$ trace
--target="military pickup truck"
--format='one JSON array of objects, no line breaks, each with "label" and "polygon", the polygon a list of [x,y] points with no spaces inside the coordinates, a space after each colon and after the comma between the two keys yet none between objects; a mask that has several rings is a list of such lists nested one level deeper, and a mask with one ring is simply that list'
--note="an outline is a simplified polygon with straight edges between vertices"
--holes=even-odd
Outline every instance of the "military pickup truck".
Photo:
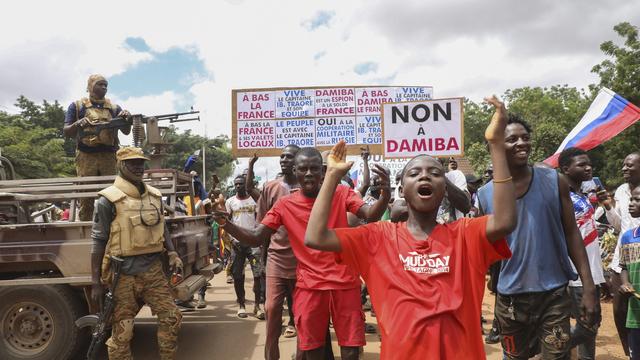
[{"label": "military pickup truck", "polygon": [[[90,300],[91,272],[90,268],[91,222],[75,221],[78,199],[97,197],[97,192],[113,183],[114,176],[95,177],[12,180],[0,181],[0,359],[73,359],[82,357],[89,339],[89,331],[76,328],[74,321],[84,315],[98,311]],[[177,197],[194,194],[191,175],[175,170],[154,169],[146,171],[144,181],[162,191],[167,213],[166,219],[174,245],[185,265],[183,280],[173,286],[176,299],[185,300],[189,298],[221,269],[211,242],[211,230],[206,216],[184,216],[175,211]],[[55,221],[51,215],[53,202],[70,202],[70,215],[68,221]]]}]

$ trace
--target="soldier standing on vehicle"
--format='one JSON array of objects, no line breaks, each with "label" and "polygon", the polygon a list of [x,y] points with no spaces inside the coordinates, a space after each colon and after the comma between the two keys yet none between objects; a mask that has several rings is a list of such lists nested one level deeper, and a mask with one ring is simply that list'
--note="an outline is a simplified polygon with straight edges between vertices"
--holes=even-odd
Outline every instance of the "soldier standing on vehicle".
[{"label": "soldier standing on vehicle", "polygon": [[160,351],[160,359],[175,359],[177,348],[177,337],[181,321],[181,315],[175,304],[162,268],[162,253],[168,250],[169,264],[175,271],[181,271],[183,264],[175,250],[168,234],[163,215],[161,194],[159,190],[143,183],[144,161],[148,160],[139,148],[125,147],[117,151],[117,160],[118,176],[113,185],[99,192],[94,214],[94,222],[91,234],[93,241],[91,264],[92,268],[92,299],[96,304],[101,301],[103,293],[103,284],[109,284],[112,279],[112,273],[110,267],[110,256],[117,256],[124,259],[120,277],[114,292],[116,305],[112,319],[112,334],[106,343],[110,359],[131,359],[130,341],[133,336],[134,318],[140,309],[136,299],[142,299],[159,318],[158,339]]},{"label": "soldier standing on vehicle", "polygon": [[[99,176],[116,174],[116,158],[115,154],[119,147],[117,129],[104,129],[98,132],[93,125],[109,123],[115,116],[128,116],[129,112],[105,98],[107,91],[108,83],[105,76],[94,74],[89,77],[87,87],[89,98],[83,98],[70,104],[66,113],[63,131],[66,137],[75,137],[77,142],[76,163],[77,176]],[[79,217],[81,221],[90,221],[93,210],[93,199],[82,199],[80,203]],[[125,134],[130,134],[131,126],[120,129]]]}]

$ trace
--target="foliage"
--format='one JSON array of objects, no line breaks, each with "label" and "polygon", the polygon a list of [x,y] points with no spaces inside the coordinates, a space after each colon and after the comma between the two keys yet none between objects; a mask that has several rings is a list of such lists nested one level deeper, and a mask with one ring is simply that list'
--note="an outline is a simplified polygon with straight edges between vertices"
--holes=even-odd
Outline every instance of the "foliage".
[{"label": "foliage", "polygon": [[[624,45],[617,45],[612,41],[607,41],[601,44],[600,49],[610,58],[593,67],[592,72],[596,73],[600,78],[599,84],[590,86],[594,93],[602,87],[607,87],[637,106],[640,106],[640,42],[638,38],[638,28],[626,22],[613,26],[618,35],[624,39]],[[593,151],[594,162],[598,168],[597,172],[606,179],[606,184],[610,186],[619,184],[623,182],[620,169],[624,157],[631,152],[639,150],[640,136],[640,124],[636,123],[619,135],[613,140],[606,143]]]},{"label": "foliage", "polygon": [[490,163],[490,157],[485,144],[484,136],[484,132],[493,111],[485,104],[478,104],[465,98],[464,103],[464,143],[465,155],[469,160],[477,174],[482,174],[487,165]]},{"label": "foliage", "polygon": [[[509,112],[518,114],[530,124],[533,130],[532,143],[531,162],[538,162],[553,154],[564,138],[576,124],[589,106],[590,101],[584,93],[566,85],[547,88],[537,87],[533,88],[527,87],[508,90],[502,96],[508,107]],[[494,110],[483,104],[479,105],[469,101],[465,101],[465,141],[466,155],[473,165],[476,173],[481,174],[491,160],[484,142],[484,130]]]},{"label": "foliage", "polygon": [[591,102],[584,93],[568,86],[554,86],[550,88],[531,88],[527,87],[506,91],[504,98],[508,105],[509,111],[521,115],[533,128],[531,162],[541,162],[555,152],[565,137],[583,116]]},{"label": "foliage", "polygon": [[73,159],[67,155],[64,149],[66,141],[62,133],[62,125],[64,121],[64,111],[58,102],[51,103],[44,101],[42,105],[38,105],[21,95],[17,100],[16,105],[20,110],[20,114],[15,115],[0,111],[0,146],[3,156],[7,157],[14,164],[17,178],[42,178],[64,176],[70,176],[75,173]]},{"label": "foliage", "polygon": [[[16,101],[16,105],[20,111],[18,115],[0,112],[0,148],[3,156],[7,157],[14,165],[18,178],[42,178],[75,176],[75,143],[74,139],[65,138],[62,131],[65,115],[65,111],[57,101],[52,103],[45,100],[40,106],[22,95]],[[201,149],[205,141],[204,137],[192,134],[190,130],[179,134],[176,128],[172,126],[167,131],[167,140],[174,144],[170,149],[165,166],[182,170],[187,157],[197,149]],[[233,172],[233,159],[228,148],[229,139],[225,136],[219,136],[212,139],[206,139],[207,155],[206,162],[208,181],[212,173],[217,173],[222,181]],[[201,161],[193,168],[201,169]]]},{"label": "foliage", "polygon": [[[638,38],[638,29],[627,22],[615,25],[614,29],[624,40],[624,45],[617,45],[612,41],[606,41],[599,47],[608,58],[591,69],[601,78],[599,84],[589,86],[589,93],[567,86],[553,86],[549,88],[527,87],[507,90],[502,96],[510,112],[520,114],[533,128],[531,162],[539,162],[554,153],[565,137],[583,116],[595,96],[601,87],[607,87],[636,105],[640,105],[640,42]],[[595,174],[601,177],[607,186],[611,187],[622,183],[621,164],[626,154],[639,150],[640,124],[637,123],[613,139],[589,152],[595,169]],[[484,141],[483,133],[492,111],[485,105],[465,100],[465,153],[473,165],[476,172],[480,174],[490,160]]]}]

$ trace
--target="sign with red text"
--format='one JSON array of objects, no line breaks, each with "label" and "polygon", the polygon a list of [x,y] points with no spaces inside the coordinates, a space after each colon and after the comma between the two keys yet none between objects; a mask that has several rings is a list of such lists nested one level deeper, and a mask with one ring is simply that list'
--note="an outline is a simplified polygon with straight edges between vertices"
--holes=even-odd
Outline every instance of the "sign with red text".
[{"label": "sign with red text", "polygon": [[384,151],[384,158],[408,158],[421,154],[427,154],[433,156],[463,156],[463,98],[444,99],[391,103],[382,104]]},{"label": "sign with red text", "polygon": [[360,87],[346,86],[342,87],[315,87],[252,89],[232,90],[232,122],[233,128],[232,151],[235,157],[249,157],[256,153],[261,156],[278,156],[282,148],[292,143],[301,147],[315,147],[321,150],[329,149],[342,139],[347,142],[349,154],[360,154],[360,146],[369,145],[372,153],[382,154],[383,148],[381,114],[381,104],[389,102],[428,100],[433,97],[433,88],[428,86],[406,86],[402,87],[382,86]]}]

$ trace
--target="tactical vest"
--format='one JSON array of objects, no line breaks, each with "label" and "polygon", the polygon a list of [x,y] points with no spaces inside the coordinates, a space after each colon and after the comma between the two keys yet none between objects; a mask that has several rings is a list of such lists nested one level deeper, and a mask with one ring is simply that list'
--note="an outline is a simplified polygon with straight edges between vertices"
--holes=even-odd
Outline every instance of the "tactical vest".
[{"label": "tactical vest", "polygon": [[96,131],[96,127],[91,125],[104,124],[108,124],[112,118],[112,110],[116,109],[115,105],[111,103],[109,99],[106,99],[102,108],[96,107],[88,98],[84,98],[76,102],[76,117],[79,121],[79,113],[82,106],[85,110],[85,116],[91,124],[78,132],[78,141],[89,147],[94,147],[100,145],[115,146],[117,143],[117,135],[115,129],[103,129],[100,131]]},{"label": "tactical vest", "polygon": [[110,236],[105,251],[102,267],[103,275],[107,274],[109,269],[109,255],[123,257],[162,252],[164,248],[164,228],[165,224],[161,206],[161,194],[159,190],[145,184],[146,192],[140,196],[138,189],[132,184],[118,175],[113,185],[97,193],[115,205],[115,216],[110,226]]}]

